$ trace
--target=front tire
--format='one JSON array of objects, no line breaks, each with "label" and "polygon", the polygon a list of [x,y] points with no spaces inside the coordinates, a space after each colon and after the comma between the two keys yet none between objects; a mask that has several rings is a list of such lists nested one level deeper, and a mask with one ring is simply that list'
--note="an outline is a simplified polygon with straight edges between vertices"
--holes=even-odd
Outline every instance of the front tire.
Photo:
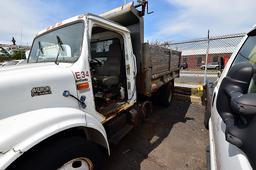
[{"label": "front tire", "polygon": [[61,138],[43,145],[35,148],[26,155],[25,155],[9,168],[7,169],[30,170],[35,170],[33,169],[42,170],[54,170],[61,169],[59,170],[66,169],[77,169],[75,170],[82,169],[97,170],[101,169],[101,166],[103,162],[103,154],[100,149],[97,145],[84,139],[83,137],[75,136],[76,137]]}]

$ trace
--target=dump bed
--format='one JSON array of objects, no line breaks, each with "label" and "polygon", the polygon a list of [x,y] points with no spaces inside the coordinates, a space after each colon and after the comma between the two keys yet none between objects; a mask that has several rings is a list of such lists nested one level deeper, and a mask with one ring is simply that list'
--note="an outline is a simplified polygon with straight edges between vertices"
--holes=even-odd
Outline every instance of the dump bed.
[{"label": "dump bed", "polygon": [[168,73],[176,70],[179,69],[180,57],[180,52],[168,49],[169,48],[166,48],[154,45],[150,45],[147,43],[145,43],[143,47],[144,60],[148,60],[151,61],[152,73],[152,77],[157,77],[160,75]]},{"label": "dump bed", "polygon": [[159,88],[164,84],[170,81],[179,76],[179,65],[181,53],[180,52],[159,46],[153,45],[149,45],[148,43],[144,43],[144,21],[143,16],[145,12],[137,10],[138,6],[132,2],[125,5],[112,10],[100,15],[103,17],[109,19],[118,23],[124,26],[130,30],[133,49],[133,53],[134,53],[136,57],[138,73],[137,78],[137,92],[142,95],[151,96],[152,92],[156,91]]},{"label": "dump bed", "polygon": [[139,81],[138,88],[138,92],[143,95],[150,96],[152,92],[156,91],[159,88],[164,84],[172,80],[177,77],[179,77],[179,68],[180,62],[181,52],[167,48],[155,45],[151,45],[147,43],[143,43],[143,52],[140,73],[139,71],[138,77]]}]

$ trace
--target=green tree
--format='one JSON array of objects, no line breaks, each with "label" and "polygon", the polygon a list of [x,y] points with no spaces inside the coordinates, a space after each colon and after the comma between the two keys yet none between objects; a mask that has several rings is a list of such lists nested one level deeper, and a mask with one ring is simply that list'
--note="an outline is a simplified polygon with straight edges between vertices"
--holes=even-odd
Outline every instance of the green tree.
[{"label": "green tree", "polygon": [[23,49],[17,49],[19,50],[15,50],[11,57],[12,61],[13,60],[25,59],[26,58],[25,54],[25,50]]}]

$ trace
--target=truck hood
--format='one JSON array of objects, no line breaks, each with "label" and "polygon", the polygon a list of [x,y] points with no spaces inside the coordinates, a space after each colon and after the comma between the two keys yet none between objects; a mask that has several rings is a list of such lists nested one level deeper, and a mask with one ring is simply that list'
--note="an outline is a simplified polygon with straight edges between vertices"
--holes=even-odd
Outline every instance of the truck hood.
[{"label": "truck hood", "polygon": [[72,72],[70,68],[71,64],[63,64],[57,65],[54,63],[37,63],[35,64],[29,64],[14,66],[0,68],[0,119],[6,118],[10,116],[34,110],[45,108],[68,107],[72,107],[77,108],[78,104],[75,100],[71,100],[71,99],[63,96],[63,90],[69,90],[72,94],[76,95],[76,89],[75,80]]}]

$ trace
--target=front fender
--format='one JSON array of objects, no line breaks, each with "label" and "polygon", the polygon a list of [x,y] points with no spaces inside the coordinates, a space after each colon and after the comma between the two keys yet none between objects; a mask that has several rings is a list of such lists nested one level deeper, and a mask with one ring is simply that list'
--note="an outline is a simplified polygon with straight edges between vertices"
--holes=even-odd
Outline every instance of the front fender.
[{"label": "front fender", "polygon": [[[99,132],[104,138],[106,143],[105,145],[109,152],[109,149],[105,130],[100,122],[90,115],[78,109],[72,108],[47,108],[28,112],[17,115],[4,119],[0,120],[0,134],[1,138],[0,143],[0,169],[1,169],[12,162],[24,152],[28,150],[45,139],[58,133],[65,130],[75,127],[88,127],[94,129]],[[6,154],[7,158],[4,156]]]}]

